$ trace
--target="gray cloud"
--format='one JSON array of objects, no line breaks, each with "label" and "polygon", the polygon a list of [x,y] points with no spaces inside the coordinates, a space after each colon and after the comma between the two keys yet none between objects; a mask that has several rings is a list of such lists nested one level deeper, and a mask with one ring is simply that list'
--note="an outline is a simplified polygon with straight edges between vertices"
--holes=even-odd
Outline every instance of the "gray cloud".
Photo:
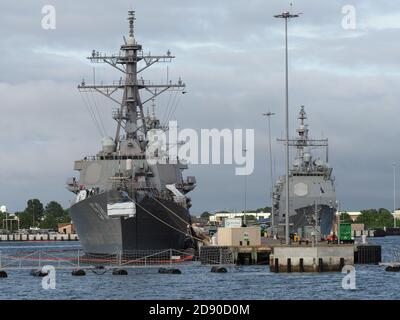
[{"label": "gray cloud", "polygon": [[[63,185],[67,177],[73,174],[73,160],[98,152],[100,137],[76,89],[76,85],[84,77],[90,82],[93,67],[83,58],[95,49],[112,53],[117,52],[127,28],[126,11],[132,6],[130,1],[57,1],[51,2],[57,10],[57,29],[49,31],[40,28],[41,8],[50,1],[4,1],[0,2],[0,49],[3,57],[0,62],[1,130],[0,203],[5,203],[13,210],[24,209],[26,199],[34,196],[47,201],[55,199],[67,205],[71,196]],[[330,1],[323,4],[319,1],[294,1],[294,11],[305,13],[290,24],[291,86],[291,126],[294,135],[298,105],[306,105],[312,133],[316,137],[322,134],[330,140],[330,159],[336,177],[338,197],[349,210],[371,207],[392,207],[392,162],[400,158],[397,142],[400,132],[397,123],[399,92],[398,56],[400,47],[395,40],[400,32],[393,17],[400,14],[400,6],[392,1],[354,3],[357,10],[357,30],[343,30],[341,8],[349,1]],[[266,120],[260,115],[269,108],[277,113],[272,123],[274,136],[279,137],[283,132],[283,61],[283,24],[271,16],[288,8],[279,2],[251,1],[205,1],[199,2],[150,0],[137,2],[136,38],[152,53],[165,52],[168,48],[178,57],[169,67],[170,77],[182,76],[188,86],[188,94],[183,96],[174,117],[182,128],[254,128],[256,132],[256,164],[254,174],[248,177],[248,207],[265,207],[269,183],[267,155]],[[225,208],[242,210],[244,206],[244,177],[234,176],[234,166],[193,166],[185,173],[197,175],[198,187],[192,194],[194,213]],[[113,105],[101,98],[96,98],[109,134],[115,130],[110,115]],[[97,79],[113,80],[120,77],[104,66],[96,66]],[[283,171],[283,147],[273,143],[277,174]],[[166,78],[166,65],[146,74],[149,78],[159,81]],[[157,101],[158,112],[162,115],[169,95]]]}]

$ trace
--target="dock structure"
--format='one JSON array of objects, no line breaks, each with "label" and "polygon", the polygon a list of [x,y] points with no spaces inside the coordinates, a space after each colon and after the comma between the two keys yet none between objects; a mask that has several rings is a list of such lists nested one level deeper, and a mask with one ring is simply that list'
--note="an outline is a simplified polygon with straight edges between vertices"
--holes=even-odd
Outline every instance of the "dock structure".
[{"label": "dock structure", "polygon": [[380,245],[364,245],[363,244],[355,246],[354,258],[356,264],[377,264],[381,263],[382,260],[381,253],[382,250]]},{"label": "dock structure", "polygon": [[345,265],[364,264],[379,264],[381,261],[381,247],[376,245],[334,244],[321,243],[315,244],[293,244],[289,246],[276,243],[274,243],[250,246],[222,246],[214,245],[201,247],[199,256],[201,264],[214,265],[227,265],[231,264],[242,265],[269,265],[270,272],[340,272]]},{"label": "dock structure", "polygon": [[200,248],[200,253],[199,257],[202,264],[218,265],[237,264],[241,265],[264,264],[269,264],[269,256],[273,249],[269,246],[264,245],[246,246],[212,246],[204,246]]},{"label": "dock structure", "polygon": [[335,245],[317,244],[319,245],[311,246],[293,245],[289,246],[285,245],[275,245],[269,259],[270,271],[275,272],[318,272],[341,271],[344,265],[354,265],[354,245]]},{"label": "dock structure", "polygon": [[76,234],[7,234],[5,234],[0,235],[0,241],[77,241],[78,239],[78,235]]}]

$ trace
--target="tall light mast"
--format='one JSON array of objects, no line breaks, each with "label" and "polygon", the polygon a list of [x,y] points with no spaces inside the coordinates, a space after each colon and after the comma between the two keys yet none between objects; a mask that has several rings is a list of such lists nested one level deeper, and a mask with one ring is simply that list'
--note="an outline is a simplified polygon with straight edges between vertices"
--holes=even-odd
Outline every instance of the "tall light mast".
[{"label": "tall light mast", "polygon": [[273,16],[276,18],[280,18],[285,20],[285,80],[286,78],[285,85],[285,131],[285,136],[286,140],[285,149],[285,185],[286,189],[285,218],[285,236],[286,244],[289,244],[290,239],[289,238],[289,114],[289,108],[288,77],[288,44],[287,27],[288,19],[299,17],[299,14],[291,14],[288,12],[284,12],[281,14]]},{"label": "tall light mast", "polygon": [[396,163],[393,163],[393,197],[393,210],[394,226],[396,229]]}]

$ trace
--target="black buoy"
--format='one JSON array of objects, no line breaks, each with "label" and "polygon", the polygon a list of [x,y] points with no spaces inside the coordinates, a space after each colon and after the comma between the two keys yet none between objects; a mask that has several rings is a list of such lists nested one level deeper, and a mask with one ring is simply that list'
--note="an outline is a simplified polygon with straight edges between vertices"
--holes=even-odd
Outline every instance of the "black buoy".
[{"label": "black buoy", "polygon": [[82,269],[75,269],[77,270],[73,270],[71,274],[73,275],[71,276],[85,276],[86,274],[86,272]]},{"label": "black buoy", "polygon": [[0,278],[7,278],[8,275],[7,275],[6,271],[2,270],[0,270]]},{"label": "black buoy", "polygon": [[390,272],[399,272],[400,270],[400,266],[387,266],[385,269],[385,271]]},{"label": "black buoy", "polygon": [[171,268],[171,269],[164,268],[160,268],[158,271],[158,273],[165,274],[181,274],[181,271],[178,269]]},{"label": "black buoy", "polygon": [[33,269],[32,271],[31,269],[30,275],[34,276],[35,277],[43,277],[48,275],[48,273],[46,272],[42,272],[42,270],[38,269],[40,270],[37,270]]},{"label": "black buoy", "polygon": [[114,269],[112,273],[114,275],[128,275],[128,274],[127,270],[121,269]]},{"label": "black buoy", "polygon": [[211,272],[220,273],[227,273],[227,269],[224,267],[214,266],[211,268]]}]

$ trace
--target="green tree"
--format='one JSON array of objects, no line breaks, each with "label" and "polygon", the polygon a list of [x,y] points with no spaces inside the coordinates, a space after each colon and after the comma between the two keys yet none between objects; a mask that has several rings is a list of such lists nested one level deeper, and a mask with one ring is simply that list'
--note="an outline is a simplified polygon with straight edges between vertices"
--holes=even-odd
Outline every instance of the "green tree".
[{"label": "green tree", "polygon": [[353,221],[350,216],[347,212],[341,212],[340,217],[340,222],[343,223],[353,223]]},{"label": "green tree", "polygon": [[393,220],[393,216],[389,210],[383,208],[377,209],[379,210],[373,209],[363,210],[356,220],[357,223],[364,223],[365,227],[368,228],[378,228],[389,227],[393,226],[394,221]]},{"label": "green tree", "polygon": [[19,218],[20,222],[20,228],[23,229],[29,229],[32,225],[32,217],[28,212],[24,211],[20,212],[17,212],[15,213],[18,218]]},{"label": "green tree", "polygon": [[64,213],[62,217],[59,219],[59,223],[69,223],[71,222],[71,218],[69,214],[69,209],[64,209]]},{"label": "green tree", "polygon": [[64,210],[61,205],[57,202],[55,201],[50,201],[46,206],[44,212],[44,217],[42,221],[41,222],[40,227],[44,229],[50,229],[57,230],[58,228],[58,224],[61,223],[66,223],[71,221],[68,210]]},{"label": "green tree", "polygon": [[1,224],[2,222],[6,217],[6,213],[0,212],[0,218]]},{"label": "green tree", "polygon": [[26,223],[28,223],[30,217],[30,223],[28,227],[27,228],[30,226],[38,227],[44,215],[44,210],[43,205],[38,199],[31,199],[27,201],[27,206],[24,212],[26,213],[25,220],[26,218]]},{"label": "green tree", "polygon": [[263,208],[258,208],[254,210],[254,209],[246,211],[249,213],[254,213],[267,212],[271,212],[271,207],[265,207]]},{"label": "green tree", "polygon": [[48,215],[46,215],[40,225],[40,228],[45,229],[49,229],[56,230],[58,227],[58,218],[51,214]]},{"label": "green tree", "polygon": [[59,203],[55,201],[50,201],[46,206],[44,212],[44,216],[52,215],[53,216],[57,218],[60,218],[64,216],[65,212],[63,208]]},{"label": "green tree", "polygon": [[204,212],[199,216],[204,219],[209,219],[209,218],[211,214],[212,213],[210,213],[207,211]]}]

